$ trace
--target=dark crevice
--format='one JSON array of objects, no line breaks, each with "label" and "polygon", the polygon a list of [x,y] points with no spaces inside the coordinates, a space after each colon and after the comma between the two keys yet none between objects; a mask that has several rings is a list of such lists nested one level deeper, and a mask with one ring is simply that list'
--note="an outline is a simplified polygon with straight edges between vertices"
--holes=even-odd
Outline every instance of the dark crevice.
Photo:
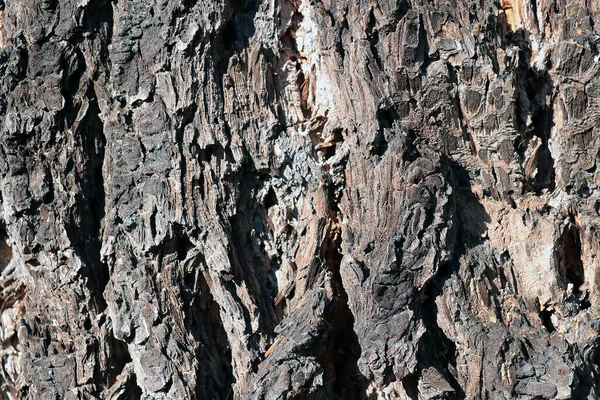
[{"label": "dark crevice", "polygon": [[554,313],[554,311],[549,309],[543,309],[540,313],[540,318],[544,327],[545,327],[548,332],[548,333],[552,333],[556,331],[556,329],[553,323],[551,318]]},{"label": "dark crevice", "polygon": [[179,261],[183,261],[186,259],[189,252],[194,246],[191,242],[187,236],[181,236],[177,241],[177,258]]},{"label": "dark crevice", "polygon": [[569,316],[573,316],[580,311],[591,307],[591,303],[589,297],[589,290],[581,288],[585,282],[585,273],[583,265],[580,233],[576,224],[571,221],[568,225],[563,227],[563,231],[555,246],[554,262],[556,266],[560,279],[565,290],[564,312]]},{"label": "dark crevice", "polygon": [[269,209],[279,203],[278,202],[277,196],[273,188],[274,187],[269,187],[269,189],[266,196],[265,195],[264,204],[265,209]]},{"label": "dark crevice", "polygon": [[570,223],[564,230],[556,245],[556,251],[554,255],[554,259],[561,279],[565,287],[569,284],[572,284],[575,291],[578,291],[585,281],[583,265],[581,257],[581,241],[579,231],[574,223]]},{"label": "dark crevice", "polygon": [[115,384],[127,364],[132,361],[128,349],[127,344],[111,335],[107,340],[110,347],[110,357],[107,363],[108,369],[106,378],[107,386],[110,387]]},{"label": "dark crevice", "polygon": [[[57,121],[57,131],[71,130],[73,143],[69,144],[70,152],[66,168],[71,168],[77,188],[74,207],[69,209],[65,221],[66,232],[73,248],[83,263],[81,273],[91,296],[84,307],[95,309],[92,315],[83,319],[82,329],[91,331],[94,325],[90,319],[97,313],[101,313],[107,307],[103,293],[109,278],[108,266],[102,262],[100,257],[102,225],[105,203],[104,183],[102,170],[104,159],[106,142],[103,122],[100,118],[100,109],[92,80],[99,75],[98,71],[86,70],[86,65],[80,45],[84,40],[100,38],[102,42],[98,46],[100,53],[99,65],[109,57],[107,47],[113,23],[112,7],[109,1],[93,1],[86,7],[79,9],[75,17],[82,23],[82,30],[78,30],[76,35],[70,37],[66,49],[61,56],[60,69],[62,76],[61,89],[64,100],[64,106]],[[121,373],[123,366],[130,360],[123,343],[113,340],[114,350],[108,363],[110,371],[95,371],[96,382],[109,382]],[[43,198],[48,205],[54,202],[54,184],[49,173],[49,193]],[[97,385],[95,389],[100,390],[101,385]]]},{"label": "dark crevice", "polygon": [[410,389],[414,399],[419,398],[415,393],[419,377],[423,371],[429,368],[433,368],[439,372],[444,380],[452,387],[453,391],[446,393],[447,398],[466,399],[465,393],[453,373],[457,366],[457,351],[455,343],[451,340],[439,326],[437,320],[438,309],[435,299],[443,295],[444,282],[452,277],[458,271],[461,257],[471,245],[466,244],[469,240],[463,236],[470,236],[460,232],[460,228],[457,236],[458,248],[455,248],[453,256],[449,263],[442,267],[434,280],[425,287],[421,295],[422,299],[417,307],[418,317],[423,321],[426,331],[419,341],[417,355],[418,364],[416,374],[407,381],[403,381],[405,388]]},{"label": "dark crevice", "polygon": [[228,21],[223,29],[222,38],[224,50],[228,52],[234,49],[238,40],[237,38],[236,23],[234,19],[230,19],[232,20]]},{"label": "dark crevice", "polygon": [[433,62],[439,59],[439,55],[437,52],[430,56],[430,47],[422,15],[419,15],[419,48],[418,59],[423,61],[422,62],[420,69],[422,76],[426,76],[428,67]]},{"label": "dark crevice", "polygon": [[[600,397],[600,380],[595,374],[589,366],[594,364],[590,364],[580,367],[576,367],[574,370],[574,378],[572,386],[571,399],[587,399]],[[590,397],[593,389],[595,397]]]},{"label": "dark crevice", "polygon": [[103,293],[109,279],[109,273],[108,266],[101,259],[100,255],[102,243],[102,221],[105,215],[105,196],[103,170],[106,142],[104,131],[104,124],[100,117],[100,111],[96,94],[93,85],[91,83],[86,95],[89,102],[89,107],[87,117],[85,121],[82,148],[84,153],[88,158],[89,167],[85,169],[86,173],[83,177],[82,188],[85,188],[83,198],[86,204],[82,208],[84,219],[90,219],[87,234],[89,258],[91,262],[94,290],[98,306],[98,311],[102,312],[106,307]]},{"label": "dark crevice", "polygon": [[[538,20],[537,11],[537,0],[529,0],[529,1],[531,5],[531,11],[533,16],[534,22],[538,29],[540,29],[540,25]],[[542,29],[541,29],[542,31],[544,30]]]},{"label": "dark crevice", "polygon": [[402,384],[405,391],[407,395],[410,400],[419,400],[418,379],[418,375],[412,374],[407,376],[402,380]]},{"label": "dark crevice", "polygon": [[519,349],[525,361],[528,361],[530,358],[528,347],[523,341],[520,341],[519,344]]},{"label": "dark crevice", "polygon": [[379,125],[380,130],[385,129],[392,129],[394,122],[400,118],[398,114],[394,108],[389,107],[387,108],[381,108],[377,111],[376,115]]},{"label": "dark crevice", "polygon": [[136,375],[133,375],[133,380],[129,389],[129,394],[128,392],[129,399],[126,400],[141,400],[143,397],[143,392],[139,385],[137,383],[137,379]]},{"label": "dark crevice", "polygon": [[241,0],[233,2],[233,7],[234,11],[231,18],[225,23],[218,34],[215,58],[218,62],[221,77],[227,70],[230,58],[238,53],[243,49],[248,48],[250,39],[254,34],[255,31],[254,18],[261,3],[250,0]]},{"label": "dark crevice", "polygon": [[482,236],[487,230],[486,224],[491,223],[491,218],[472,189],[471,185],[472,179],[467,170],[461,165],[452,159],[444,158],[445,167],[444,174],[453,187],[453,195],[452,199],[456,208],[456,216],[458,223],[456,234],[456,241],[453,256],[456,261],[468,250],[475,247],[483,242]]},{"label": "dark crevice", "polygon": [[188,10],[190,10],[195,7],[198,2],[198,0],[183,0],[182,2],[184,7]]},{"label": "dark crevice", "polygon": [[[357,335],[354,330],[354,317],[348,303],[348,295],[343,285],[340,269],[343,256],[341,252],[342,233],[339,217],[340,210],[339,204],[342,188],[328,177],[325,173],[323,184],[328,207],[319,228],[325,233],[318,256],[313,262],[326,265],[334,293],[325,313],[325,318],[330,328],[322,339],[320,350],[316,355],[317,359],[325,371],[325,384],[330,398],[339,399],[364,399],[369,380],[359,371],[358,362],[361,354],[361,350]],[[320,134],[326,122],[326,117],[322,117],[317,126],[309,135],[314,146],[324,143]],[[315,265],[310,269],[314,275],[309,286],[313,285],[317,278],[317,273],[321,268]],[[340,131],[334,142],[342,140]],[[325,158],[331,157],[334,153],[324,153]],[[323,172],[327,171],[327,167],[323,165]],[[335,142],[331,149],[335,152]]]},{"label": "dark crevice", "polygon": [[332,181],[327,181],[326,193],[328,201],[328,208],[325,221],[325,236],[318,258],[326,263],[334,292],[326,318],[330,324],[331,328],[325,336],[323,349],[316,357],[325,370],[325,374],[332,393],[331,398],[340,399],[364,399],[369,380],[358,369],[358,361],[361,354],[361,350],[357,335],[354,330],[354,316],[349,306],[347,293],[343,285],[340,269],[343,256],[341,252],[342,233],[339,218],[339,188]]},{"label": "dark crevice", "polygon": [[453,241],[454,245],[451,258],[446,264],[441,265],[437,276],[423,288],[415,304],[416,315],[427,329],[419,341],[417,355],[418,366],[415,375],[404,379],[403,383],[408,395],[418,399],[418,382],[423,371],[430,368],[435,369],[454,391],[445,393],[448,398],[465,399],[465,393],[455,375],[457,364],[457,350],[455,344],[438,325],[437,318],[439,312],[436,299],[447,295],[444,290],[446,281],[456,278],[461,265],[462,257],[470,250],[482,244],[482,234],[486,229],[485,223],[490,222],[490,217],[473,192],[470,184],[471,180],[468,171],[455,161],[447,158],[443,158],[443,173],[454,189],[451,201],[456,213],[455,229]]},{"label": "dark crevice", "polygon": [[0,274],[6,268],[12,259],[13,255],[12,249],[8,241],[8,236],[4,225],[0,220]]},{"label": "dark crevice", "polygon": [[373,8],[371,8],[367,25],[366,33],[369,46],[371,53],[379,69],[382,71],[384,70],[384,66],[377,47],[379,42],[379,33],[376,27],[376,21],[374,13]]},{"label": "dark crevice", "polygon": [[417,148],[415,144],[417,137],[417,133],[413,130],[409,130],[403,137],[403,142],[404,150],[402,153],[402,160],[407,163],[411,163],[417,160],[421,155]]},{"label": "dark crevice", "polygon": [[101,224],[105,211],[105,200],[104,183],[102,170],[103,166],[106,141],[103,128],[103,123],[99,116],[100,111],[93,85],[90,82],[86,95],[88,106],[85,116],[80,122],[74,124],[76,148],[76,152],[80,153],[81,165],[78,170],[83,171],[76,174],[78,185],[81,191],[77,194],[76,205],[70,213],[70,219],[66,225],[67,234],[75,250],[80,257],[85,267],[83,273],[87,278],[87,283],[93,296],[92,300],[98,312],[102,312],[106,307],[106,303],[103,297],[103,292],[109,278],[107,265],[101,261],[100,252],[102,243],[101,232],[102,228]]},{"label": "dark crevice", "polygon": [[264,189],[269,177],[263,172],[257,171],[254,165],[247,164],[242,169],[241,173],[233,177],[233,185],[237,188],[236,195],[237,213],[229,218],[231,241],[231,253],[232,273],[235,279],[245,278],[249,290],[254,294],[259,307],[265,311],[259,321],[264,332],[273,332],[276,326],[282,320],[281,307],[276,307],[273,301],[273,293],[276,289],[276,285],[270,284],[269,276],[272,269],[277,267],[277,256],[274,261],[267,252],[265,245],[269,237],[268,206],[270,202],[277,201],[276,196],[268,191],[265,200],[254,194]]},{"label": "dark crevice", "polygon": [[465,393],[452,371],[456,371],[457,363],[457,351],[455,343],[451,340],[439,326],[437,320],[438,309],[435,299],[444,295],[443,290],[445,281],[458,271],[460,260],[460,256],[466,252],[466,248],[462,246],[455,250],[454,257],[445,267],[441,269],[436,278],[426,286],[421,295],[422,299],[417,309],[418,315],[426,329],[418,344],[417,358],[418,362],[416,374],[403,382],[404,387],[411,390],[414,399],[419,398],[414,394],[419,378],[424,370],[432,368],[438,371],[443,379],[452,387],[453,391],[445,394],[448,398],[465,399]]},{"label": "dark crevice", "polygon": [[[357,364],[361,354],[361,349],[354,328],[354,317],[348,305],[348,296],[344,288],[340,272],[342,257],[340,250],[341,240],[341,233],[337,228],[333,228],[329,235],[322,252],[321,257],[326,260],[335,292],[331,307],[332,314],[330,318],[331,330],[327,336],[326,353],[317,357],[324,368],[329,371],[334,399],[363,399],[368,385],[368,381],[360,371]],[[337,217],[335,217],[332,226],[337,226]],[[331,208],[337,210],[337,204]],[[333,211],[336,215],[338,211]]]},{"label": "dark crevice", "polygon": [[[346,50],[344,47],[344,34],[349,30],[349,26],[345,13],[343,19],[343,20],[337,23],[336,45],[335,46],[336,51],[339,55],[340,59],[338,66],[343,70],[343,66],[344,60],[346,56]],[[332,12],[328,11],[330,14]]]},{"label": "dark crevice", "polygon": [[386,138],[386,131],[388,131],[394,127],[394,122],[400,118],[395,108],[390,106],[391,107],[383,107],[378,110],[376,114],[379,126],[379,128],[368,143],[368,148],[370,153],[377,156],[382,157],[388,149],[388,142]]},{"label": "dark crevice", "polygon": [[140,400],[143,398],[143,394],[142,390],[137,383],[137,376],[132,371],[129,376],[123,378],[127,378],[127,382],[124,384],[126,385],[125,390],[119,397],[120,400]]},{"label": "dark crevice", "polygon": [[214,300],[202,271],[204,261],[202,257],[198,256],[197,260],[187,263],[184,269],[184,277],[182,287],[182,293],[186,309],[184,323],[187,331],[194,337],[194,341],[198,344],[196,351],[196,358],[203,361],[198,363],[197,372],[196,391],[197,398],[225,398],[232,390],[232,386],[235,382],[231,363],[232,357],[223,323],[220,316],[219,307]]}]

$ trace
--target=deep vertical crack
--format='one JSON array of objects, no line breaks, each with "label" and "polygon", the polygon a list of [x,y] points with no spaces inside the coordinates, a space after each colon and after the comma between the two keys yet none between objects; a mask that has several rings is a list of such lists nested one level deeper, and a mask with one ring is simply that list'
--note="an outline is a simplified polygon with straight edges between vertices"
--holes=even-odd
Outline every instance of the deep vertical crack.
[{"label": "deep vertical crack", "polygon": [[327,338],[328,342],[327,348],[328,352],[326,360],[321,360],[322,365],[330,362],[331,369],[332,389],[336,399],[364,399],[368,384],[366,378],[360,371],[357,363],[361,354],[361,350],[357,336],[354,330],[354,316],[348,304],[348,295],[344,287],[340,271],[343,256],[341,252],[341,225],[339,219],[340,210],[338,205],[339,197],[334,183],[329,181],[327,194],[329,207],[326,217],[328,221],[329,227],[320,255],[326,262],[334,289],[334,296],[332,307],[332,313],[330,321],[332,328]]},{"label": "deep vertical crack", "polygon": [[77,228],[78,233],[73,232],[73,236],[80,239],[74,240],[74,245],[89,268],[90,289],[94,296],[99,313],[107,307],[103,296],[103,292],[109,280],[108,266],[101,260],[100,251],[102,244],[102,223],[105,213],[105,198],[103,169],[106,141],[104,133],[104,124],[100,117],[100,110],[93,84],[90,83],[86,96],[89,105],[86,116],[80,125],[82,133],[81,138],[81,145],[87,165],[81,178],[82,193],[80,202],[81,212],[81,222]]},{"label": "deep vertical crack", "polygon": [[5,229],[4,225],[0,222],[0,273],[5,269],[11,260],[13,255],[12,250],[8,242],[8,236]]}]

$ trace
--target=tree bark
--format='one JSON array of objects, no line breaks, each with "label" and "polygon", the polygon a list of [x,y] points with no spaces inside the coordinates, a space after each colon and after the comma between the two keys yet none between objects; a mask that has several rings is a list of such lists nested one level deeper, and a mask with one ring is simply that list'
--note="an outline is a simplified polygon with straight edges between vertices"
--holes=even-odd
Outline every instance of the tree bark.
[{"label": "tree bark", "polygon": [[600,173],[600,76],[598,65],[600,2],[579,0],[379,0],[0,0],[0,328],[1,390],[5,399],[72,399],[580,399],[600,397]]}]

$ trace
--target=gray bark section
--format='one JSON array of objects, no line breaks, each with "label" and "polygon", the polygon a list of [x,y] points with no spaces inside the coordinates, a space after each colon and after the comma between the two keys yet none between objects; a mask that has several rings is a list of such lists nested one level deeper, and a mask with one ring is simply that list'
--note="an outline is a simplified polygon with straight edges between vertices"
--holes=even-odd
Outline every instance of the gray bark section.
[{"label": "gray bark section", "polygon": [[581,0],[420,1],[256,0],[0,0],[0,269],[0,348],[2,393],[8,399],[285,399],[598,398],[600,394],[599,310],[600,304],[600,211],[598,162],[600,145],[600,79],[595,21],[600,20],[600,4]]}]

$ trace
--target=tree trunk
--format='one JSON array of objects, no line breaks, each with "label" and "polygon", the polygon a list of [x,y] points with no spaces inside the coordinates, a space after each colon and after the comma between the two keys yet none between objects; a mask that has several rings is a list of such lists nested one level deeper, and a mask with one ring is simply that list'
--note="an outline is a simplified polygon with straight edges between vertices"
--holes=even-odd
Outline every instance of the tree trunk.
[{"label": "tree trunk", "polygon": [[600,2],[579,0],[353,0],[0,0],[0,255],[1,389],[7,399],[421,399],[598,398],[600,394],[600,173],[600,78],[597,43]]}]

